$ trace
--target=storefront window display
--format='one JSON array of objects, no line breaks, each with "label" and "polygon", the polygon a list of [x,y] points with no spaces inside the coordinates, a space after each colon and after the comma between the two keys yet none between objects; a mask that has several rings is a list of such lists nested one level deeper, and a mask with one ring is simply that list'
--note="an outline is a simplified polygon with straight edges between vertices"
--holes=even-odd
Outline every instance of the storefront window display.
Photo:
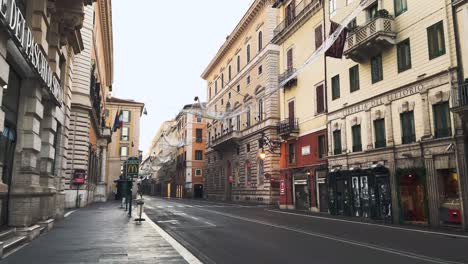
[{"label": "storefront window display", "polygon": [[425,171],[423,168],[410,170],[412,169],[399,170],[397,173],[399,181],[400,195],[400,204],[403,221],[417,223],[426,223],[427,221],[426,196],[425,198]]},{"label": "storefront window display", "polygon": [[440,216],[442,224],[461,224],[461,208],[459,188],[459,176],[455,169],[444,169],[440,170],[437,170],[438,180],[438,186],[440,198]]}]

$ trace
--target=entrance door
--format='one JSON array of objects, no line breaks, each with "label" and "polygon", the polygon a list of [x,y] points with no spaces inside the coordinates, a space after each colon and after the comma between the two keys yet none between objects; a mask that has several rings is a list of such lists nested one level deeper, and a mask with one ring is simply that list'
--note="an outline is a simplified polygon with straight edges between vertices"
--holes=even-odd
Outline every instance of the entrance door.
[{"label": "entrance door", "polygon": [[329,207],[328,204],[328,192],[326,183],[324,182],[325,183],[320,183],[318,184],[319,196],[320,208],[320,212],[328,212]]},{"label": "entrance door", "polygon": [[419,223],[427,222],[425,215],[425,197],[422,176],[414,173],[406,174],[400,177],[400,195],[402,214],[403,212],[404,221],[415,222],[421,222]]},{"label": "entrance door", "polygon": [[349,181],[346,179],[337,179],[336,188],[336,211],[338,215],[350,215],[351,213],[351,201],[349,191]]},{"label": "entrance door", "polygon": [[195,184],[194,187],[194,198],[203,198],[203,185],[201,184]]},{"label": "entrance door", "polygon": [[[16,142],[16,129],[12,125],[7,123],[4,128],[3,132],[0,136],[0,161],[3,165],[2,178],[2,182],[10,188],[12,180],[12,172],[13,168],[14,154]],[[4,195],[6,196],[1,197],[2,205],[0,225],[8,225],[8,215],[9,191]]]},{"label": "entrance door", "polygon": [[309,210],[310,206],[309,201],[309,193],[308,186],[306,183],[302,183],[300,184],[295,184],[295,200],[296,204],[295,205],[296,209],[301,210]]},{"label": "entrance door", "polygon": [[376,175],[376,196],[377,200],[376,211],[376,218],[381,219],[391,218],[391,199],[390,186],[388,176],[389,175],[379,176]]},{"label": "entrance door", "polygon": [[289,128],[290,130],[294,128],[295,118],[295,103],[294,101],[290,101],[288,104],[289,122]]}]

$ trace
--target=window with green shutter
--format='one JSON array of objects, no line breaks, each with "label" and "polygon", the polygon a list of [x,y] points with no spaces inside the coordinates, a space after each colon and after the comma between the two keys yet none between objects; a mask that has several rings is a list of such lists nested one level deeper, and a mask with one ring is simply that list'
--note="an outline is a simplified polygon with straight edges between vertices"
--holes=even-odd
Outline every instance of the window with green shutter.
[{"label": "window with green shutter", "polygon": [[359,78],[359,65],[356,65],[349,69],[350,85],[350,91],[352,92],[356,91],[360,89]]},{"label": "window with green shutter", "polygon": [[443,21],[441,21],[427,28],[428,46],[429,54],[429,58],[430,60],[436,58],[445,54],[446,53],[445,46],[445,41],[443,25]]},{"label": "window with green shutter", "polygon": [[332,100],[336,100],[336,99],[340,98],[340,80],[339,75],[335,75],[337,76],[332,77],[331,81],[332,85]]},{"label": "window with green shutter", "polygon": [[435,137],[438,138],[450,137],[452,135],[451,126],[450,114],[449,110],[449,106],[448,102],[438,104],[434,105],[433,106],[434,123],[435,129]]},{"label": "window with green shutter", "polygon": [[412,65],[411,64],[411,53],[410,44],[410,40],[409,38],[397,44],[397,52],[398,68],[398,72],[400,73],[406,71],[406,70],[411,69]]},{"label": "window with green shutter", "polygon": [[371,58],[371,75],[372,83],[376,83],[382,80],[383,80],[383,73],[382,58],[381,54],[378,55]]},{"label": "window with green shutter", "polygon": [[407,11],[407,0],[394,0],[394,4],[395,16],[398,16],[403,13]]},{"label": "window with green shutter", "polygon": [[352,134],[353,152],[358,152],[362,151],[361,131],[361,126],[359,125],[355,125],[353,126],[352,127]]},{"label": "window with green shutter", "polygon": [[381,148],[386,147],[386,140],[385,123],[385,119],[379,119],[374,121],[374,125],[375,143],[375,148]]},{"label": "window with green shutter", "polygon": [[333,132],[334,154],[335,155],[337,155],[342,154],[342,150],[341,135],[341,130],[336,130]]},{"label": "window with green shutter", "polygon": [[400,114],[401,124],[402,144],[410,144],[415,142],[416,141],[415,136],[414,113],[415,112],[411,111]]},{"label": "window with green shutter", "polygon": [[318,158],[321,159],[325,158],[326,156],[326,148],[327,150],[326,141],[325,135],[321,135],[317,137],[318,153]]}]

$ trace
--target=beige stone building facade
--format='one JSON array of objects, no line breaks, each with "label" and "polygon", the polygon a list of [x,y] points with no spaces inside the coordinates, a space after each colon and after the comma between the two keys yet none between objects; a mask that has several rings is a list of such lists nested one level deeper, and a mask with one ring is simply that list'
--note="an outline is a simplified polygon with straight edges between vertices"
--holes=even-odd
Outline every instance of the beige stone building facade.
[{"label": "beige stone building facade", "polygon": [[278,197],[278,189],[270,184],[270,179],[279,179],[279,154],[268,152],[264,160],[258,158],[261,149],[259,140],[265,136],[273,140],[278,138],[276,125],[280,118],[279,111],[278,70],[279,51],[278,46],[271,43],[276,22],[276,10],[272,6],[274,1],[262,0],[255,0],[236,27],[230,34],[223,45],[202,74],[202,78],[207,81],[207,107],[213,112],[229,112],[239,110],[239,115],[220,121],[213,121],[208,124],[208,142],[206,151],[207,167],[205,182],[205,193],[207,198],[214,199],[268,203],[276,201]]},{"label": "beige stone building facade", "polygon": [[130,157],[139,157],[140,153],[139,149],[140,135],[140,121],[144,108],[144,104],[136,101],[109,97],[106,104],[108,112],[106,123],[113,126],[117,113],[122,115],[122,127],[114,131],[112,135],[111,142],[108,146],[107,155],[107,173],[105,176],[104,181],[107,189],[106,194],[109,199],[114,199],[114,195],[117,191],[115,182],[122,173],[123,167],[123,162],[127,160]]},{"label": "beige stone building facade", "polygon": [[[457,226],[466,225],[466,181],[463,140],[463,131],[460,118],[452,113],[451,89],[458,82],[457,73],[458,66],[454,33],[453,12],[450,1],[434,1],[396,0],[392,1],[368,1],[364,10],[348,25],[349,31],[344,50],[345,59],[327,58],[328,105],[329,173],[328,181],[330,200],[330,211],[335,214],[382,219],[392,219],[394,223],[407,223],[437,226],[444,225]],[[327,0],[325,15],[338,24],[357,7],[359,1]],[[325,28],[331,28],[328,21]]]},{"label": "beige stone building facade", "polygon": [[0,99],[2,106],[0,112],[0,174],[2,178],[0,185],[1,213],[1,228],[8,226],[17,227],[16,233],[33,238],[43,230],[52,226],[55,219],[63,217],[64,211],[66,173],[67,162],[69,158],[67,150],[69,141],[68,134],[70,128],[71,98],[74,87],[74,64],[76,57],[83,49],[83,42],[81,31],[86,6],[90,5],[92,1],[9,0],[0,2],[0,93]]},{"label": "beige stone building facade", "polygon": [[85,8],[85,16],[82,30],[83,51],[76,56],[74,67],[74,88],[72,92],[72,98],[69,137],[68,155],[70,158],[67,163],[67,173],[65,208],[84,207],[95,201],[106,201],[107,196],[105,178],[107,173],[106,166],[107,146],[111,139],[111,128],[112,124],[106,123],[105,117],[106,111],[106,99],[112,87],[113,77],[113,47],[111,6],[110,1],[100,0]]}]

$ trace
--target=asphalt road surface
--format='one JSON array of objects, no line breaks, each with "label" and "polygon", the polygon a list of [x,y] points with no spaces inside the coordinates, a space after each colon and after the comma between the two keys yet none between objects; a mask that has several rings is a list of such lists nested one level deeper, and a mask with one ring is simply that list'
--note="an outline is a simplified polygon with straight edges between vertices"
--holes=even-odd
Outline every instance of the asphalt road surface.
[{"label": "asphalt road surface", "polygon": [[400,226],[386,226],[357,222],[343,218],[330,218],[325,215],[304,215],[289,211],[280,211],[263,206],[246,206],[199,200],[171,200],[145,196],[145,212],[148,217],[183,245],[204,263],[316,263],[320,264],[353,263],[396,263],[401,264],[432,263],[449,264],[468,263],[468,233],[437,232]]}]

